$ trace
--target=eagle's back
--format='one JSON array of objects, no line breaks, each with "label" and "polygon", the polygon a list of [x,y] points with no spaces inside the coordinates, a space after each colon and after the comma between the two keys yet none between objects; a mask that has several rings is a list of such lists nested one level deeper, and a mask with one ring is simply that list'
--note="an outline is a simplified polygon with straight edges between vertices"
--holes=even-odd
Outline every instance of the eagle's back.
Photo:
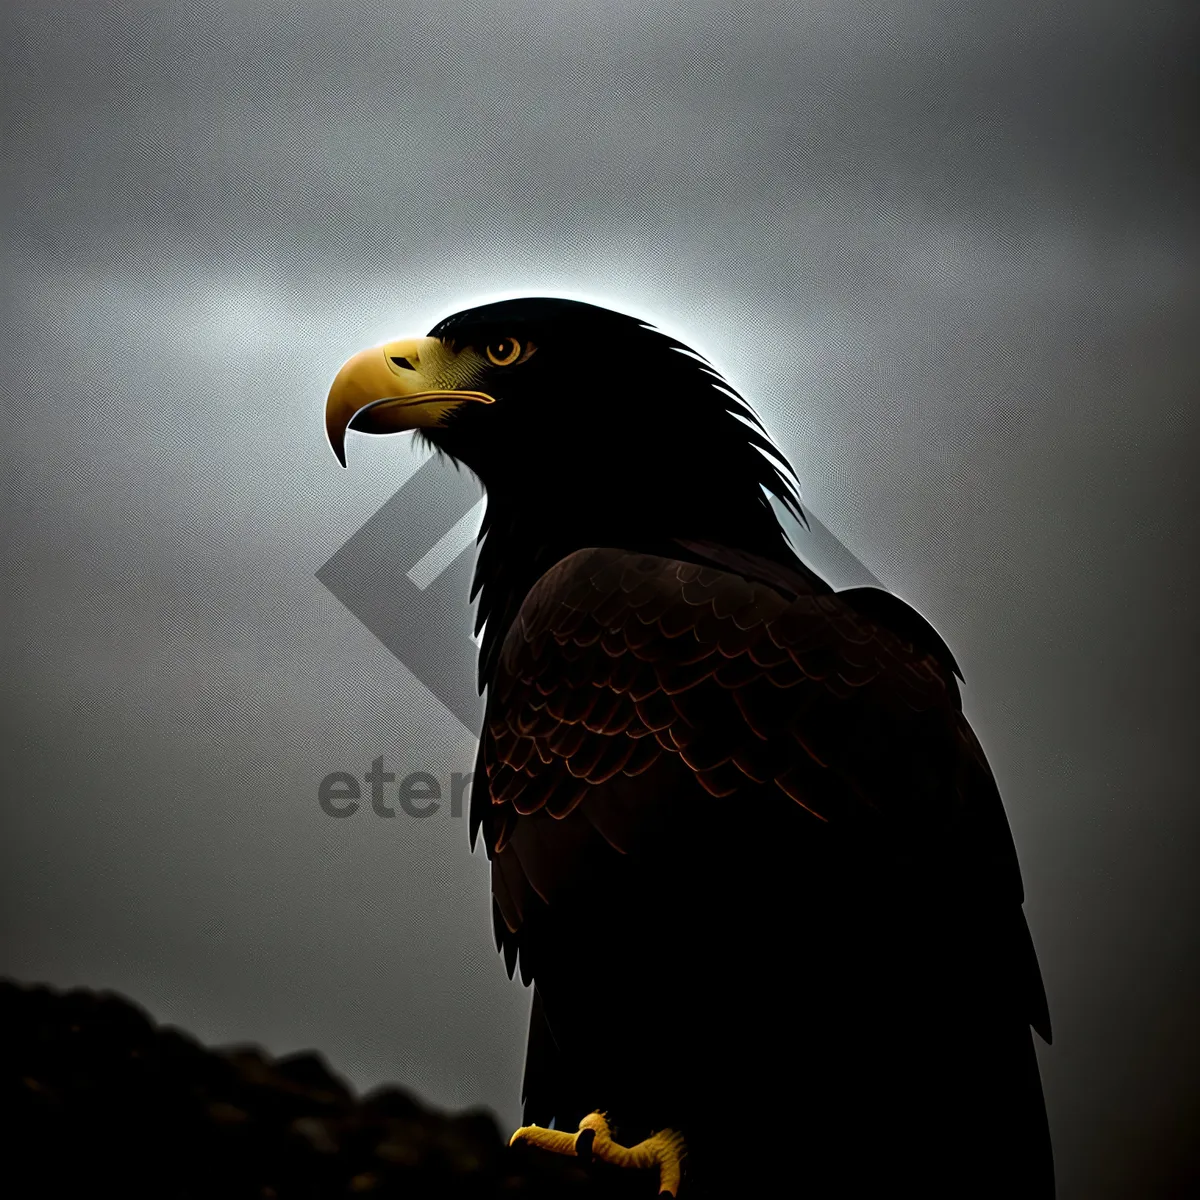
[{"label": "eagle's back", "polygon": [[[722,1149],[746,1120],[787,1124],[809,1195],[909,1177],[929,1194],[1052,1194],[1048,1142],[1029,1024],[1047,1027],[1044,998],[1023,916],[1017,861],[991,771],[961,711],[952,657],[936,635],[900,603],[835,594],[810,572],[691,543],[673,557],[609,548],[583,549],[559,562],[532,587],[507,633],[489,696],[471,815],[491,854],[497,938],[510,966],[537,985],[526,1075],[527,1121],[568,1125],[593,1108],[606,1108],[632,1132],[681,1123],[692,1139],[694,1179],[726,1179],[734,1163]],[[998,1190],[977,1175],[986,1159]]]}]

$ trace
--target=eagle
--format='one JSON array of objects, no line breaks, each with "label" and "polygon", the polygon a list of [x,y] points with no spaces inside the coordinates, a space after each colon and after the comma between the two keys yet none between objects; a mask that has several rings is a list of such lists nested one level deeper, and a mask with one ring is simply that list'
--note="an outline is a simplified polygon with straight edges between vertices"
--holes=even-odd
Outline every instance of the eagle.
[{"label": "eagle", "polygon": [[346,434],[408,431],[480,480],[487,496],[473,586],[485,709],[468,815],[472,847],[480,836],[489,859],[496,948],[533,993],[523,1084],[524,1125],[513,1138],[616,1164],[674,1196],[866,1197],[910,1190],[924,1197],[1052,1197],[1052,1153],[1032,1031],[1051,1041],[1045,992],[1025,915],[1019,861],[993,773],[961,706],[962,675],[946,642],[920,614],[881,587],[833,588],[796,553],[775,506],[804,522],[795,473],[751,406],[707,358],[645,320],[574,299],[529,296],[476,306],[442,319],[424,336],[369,347],[337,372],[326,401],[326,435],[344,467]]}]

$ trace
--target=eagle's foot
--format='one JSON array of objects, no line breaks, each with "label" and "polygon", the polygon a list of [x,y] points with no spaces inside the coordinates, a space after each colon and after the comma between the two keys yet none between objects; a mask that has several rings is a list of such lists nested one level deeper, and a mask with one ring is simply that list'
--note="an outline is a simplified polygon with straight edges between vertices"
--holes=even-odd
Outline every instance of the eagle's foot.
[{"label": "eagle's foot", "polygon": [[603,1114],[596,1112],[587,1116],[580,1122],[579,1131],[573,1134],[536,1126],[520,1127],[511,1137],[510,1144],[522,1141],[551,1152],[601,1160],[618,1167],[644,1169],[656,1167],[659,1173],[659,1195],[678,1196],[685,1148],[683,1136],[671,1130],[663,1130],[631,1147],[625,1147],[612,1140],[607,1120]]}]

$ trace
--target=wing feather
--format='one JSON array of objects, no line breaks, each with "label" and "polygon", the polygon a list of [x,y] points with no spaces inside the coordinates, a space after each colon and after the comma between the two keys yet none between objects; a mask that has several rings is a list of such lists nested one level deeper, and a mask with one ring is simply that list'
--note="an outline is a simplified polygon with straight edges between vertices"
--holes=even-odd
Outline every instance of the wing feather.
[{"label": "wing feather", "polygon": [[[762,803],[763,787],[809,814],[815,825],[851,829],[896,845],[943,844],[966,856],[959,868],[965,885],[1019,911],[1022,896],[1016,855],[992,774],[961,709],[954,661],[936,633],[903,603],[872,588],[836,595],[802,573],[777,582],[778,567],[749,572],[615,549],[588,549],[561,560],[531,589],[504,640],[489,696],[472,810],[472,831],[482,827],[492,861],[498,935],[512,971],[523,925],[537,905],[550,904],[579,878],[587,855],[628,853],[657,812],[665,778],[688,779],[711,796]],[[1040,977],[1029,984],[1028,1005],[1037,1028],[1049,1034]]]}]

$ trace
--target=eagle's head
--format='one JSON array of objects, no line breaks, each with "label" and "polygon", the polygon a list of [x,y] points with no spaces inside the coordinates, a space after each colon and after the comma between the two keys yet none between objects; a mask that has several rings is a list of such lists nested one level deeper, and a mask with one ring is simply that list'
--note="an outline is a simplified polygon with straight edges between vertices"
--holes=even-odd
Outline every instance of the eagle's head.
[{"label": "eagle's head", "polygon": [[346,430],[378,434],[411,430],[473,471],[484,484],[491,504],[503,502],[552,520],[557,511],[577,523],[616,531],[638,521],[671,536],[713,536],[729,525],[747,532],[747,513],[760,520],[771,513],[762,488],[799,513],[793,474],[750,408],[703,357],[638,319],[583,302],[551,298],[521,298],[484,305],[444,318],[425,337],[388,343],[356,353],[339,371],[329,393],[326,414],[329,441],[343,465]]}]

